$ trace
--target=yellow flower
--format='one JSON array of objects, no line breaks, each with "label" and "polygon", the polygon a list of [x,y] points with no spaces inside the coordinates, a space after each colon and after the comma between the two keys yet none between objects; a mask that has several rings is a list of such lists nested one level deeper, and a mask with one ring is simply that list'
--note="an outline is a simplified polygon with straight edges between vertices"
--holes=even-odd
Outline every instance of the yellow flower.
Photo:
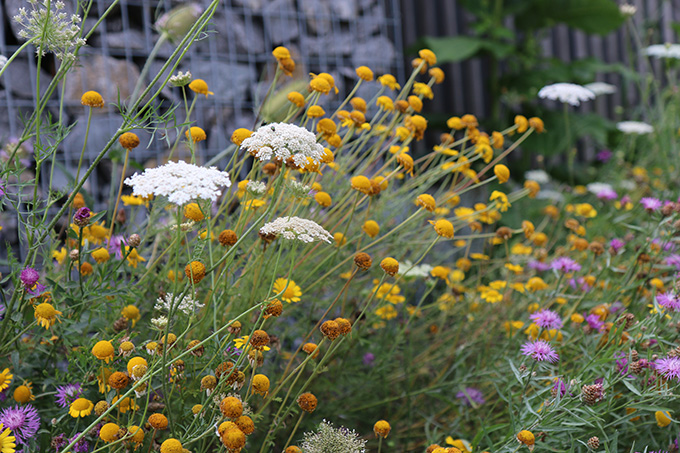
[{"label": "yellow flower", "polygon": [[505,321],[504,324],[504,328],[508,334],[509,335],[511,335],[518,331],[524,326],[524,322],[520,321]]},{"label": "yellow flower", "polygon": [[273,290],[278,296],[282,300],[289,303],[295,302],[299,302],[302,294],[301,289],[293,280],[288,280],[284,278],[278,278],[274,284]]},{"label": "yellow flower", "polygon": [[384,283],[378,286],[379,280],[373,280],[374,287],[372,291],[376,293],[376,298],[380,299],[384,299],[394,305],[405,302],[405,297],[400,294],[401,290],[399,286],[395,284],[389,283]]},{"label": "yellow flower", "polygon": [[91,252],[91,254],[95,261],[99,264],[107,262],[110,258],[110,254],[106,248],[101,247]]},{"label": "yellow flower", "polygon": [[397,83],[396,79],[393,75],[389,74],[384,74],[377,79],[380,84],[392,90],[400,89],[401,88],[399,84]]},{"label": "yellow flower", "polygon": [[496,204],[501,212],[506,212],[511,205],[506,194],[502,192],[498,191],[493,191],[490,197],[490,201],[496,201]]},{"label": "yellow flower", "polygon": [[418,95],[422,95],[424,97],[429,99],[433,99],[433,94],[432,90],[428,84],[416,82],[413,86],[413,90],[414,94]]},{"label": "yellow flower", "polygon": [[429,49],[425,48],[419,51],[419,57],[426,61],[428,65],[432,66],[436,64],[437,62],[437,58],[434,52]]},{"label": "yellow flower", "polygon": [[377,236],[379,234],[380,230],[378,223],[372,220],[368,220],[363,224],[362,229],[369,237],[373,238]]},{"label": "yellow flower", "polygon": [[359,78],[365,81],[372,81],[374,77],[373,71],[369,68],[365,66],[361,66],[357,68],[356,69],[356,73]]},{"label": "yellow flower", "polygon": [[523,271],[523,267],[520,265],[516,264],[506,263],[505,266],[505,268],[516,274],[521,274]]},{"label": "yellow flower", "polygon": [[524,244],[518,243],[511,247],[511,254],[516,255],[528,255],[532,253],[532,247],[523,245]]},{"label": "yellow flower", "polygon": [[490,303],[494,304],[503,300],[503,295],[497,291],[493,289],[490,289],[482,291],[480,295],[482,299],[489,303]]},{"label": "yellow flower", "polygon": [[578,215],[588,218],[592,218],[596,216],[597,215],[597,211],[593,208],[593,206],[588,203],[583,203],[575,206],[575,213]]},{"label": "yellow flower", "polygon": [[67,255],[67,250],[64,246],[58,251],[56,251],[56,250],[52,252],[52,256],[57,262],[57,263],[61,265],[64,261]]},{"label": "yellow flower", "polygon": [[192,126],[185,134],[187,139],[191,139],[193,143],[195,143],[206,140],[207,137],[205,131],[201,128],[196,126]]},{"label": "yellow flower", "polygon": [[[237,349],[243,349],[249,342],[249,336],[243,336],[240,338],[236,338],[233,340],[234,344]],[[267,346],[263,346],[262,349],[265,351],[269,351],[271,347]]]},{"label": "yellow flower", "polygon": [[391,305],[387,305],[377,309],[375,312],[376,315],[385,320],[388,320],[396,318],[398,314],[397,310]]},{"label": "yellow flower", "polygon": [[489,256],[481,253],[471,253],[469,257],[475,260],[479,260],[484,261],[489,260]]},{"label": "yellow flower", "polygon": [[517,434],[517,438],[520,443],[528,446],[529,450],[533,450],[535,442],[535,437],[533,433],[527,430],[522,430]]},{"label": "yellow flower", "polygon": [[502,183],[506,183],[509,180],[510,174],[508,167],[502,164],[497,164],[494,168],[494,173],[498,179],[499,183],[504,184]]},{"label": "yellow flower", "polygon": [[0,425],[0,453],[14,453],[15,451],[16,443],[15,445],[16,440],[15,436],[11,436],[11,429],[7,428],[3,430],[4,426],[1,422]]},{"label": "yellow flower", "polygon": [[438,235],[445,238],[450,239],[454,238],[454,228],[451,222],[444,219],[440,219],[435,222],[430,221],[430,223],[434,225],[434,228]]},{"label": "yellow flower", "polygon": [[138,264],[140,261],[145,263],[146,259],[139,255],[136,248],[132,249],[128,246],[125,246],[125,252],[127,255],[127,261],[130,266],[136,269]]},{"label": "yellow flower", "polygon": [[102,360],[107,363],[111,361],[114,357],[115,350],[113,346],[110,341],[103,340],[96,343],[93,347],[91,353],[100,360]]},{"label": "yellow flower", "polygon": [[54,306],[49,303],[41,303],[35,307],[34,312],[34,316],[38,324],[42,326],[46,329],[49,329],[49,327],[53,326],[58,319],[57,316],[63,313],[54,308]]},{"label": "yellow flower", "polygon": [[657,411],[655,412],[655,416],[657,423],[657,425],[662,428],[667,426],[671,423],[670,412],[666,411],[667,412]]},{"label": "yellow flower", "polygon": [[449,445],[451,445],[461,451],[461,453],[470,453],[471,451],[471,447],[470,443],[462,439],[456,439],[454,440],[451,436],[447,436],[445,440],[445,442]]},{"label": "yellow flower", "polygon": [[128,305],[122,309],[121,314],[123,317],[132,322],[134,327],[136,323],[141,317],[139,309],[134,305]]},{"label": "yellow flower", "polygon": [[[86,106],[100,108],[104,107],[105,103],[101,94],[96,91],[86,91],[81,97],[81,104]],[[4,451],[1,453],[5,453]]]},{"label": "yellow flower", "polygon": [[289,101],[297,107],[300,108],[304,106],[305,104],[305,100],[304,96],[300,93],[296,91],[292,91],[288,93],[287,97],[288,101]]},{"label": "yellow flower", "polygon": [[[129,397],[124,397],[120,402],[117,407],[120,413],[125,413],[130,410],[135,411],[140,407]],[[111,403],[112,405],[118,401],[120,398],[118,395],[113,398]]]},{"label": "yellow flower", "polygon": [[132,195],[122,195],[121,197],[121,201],[123,202],[125,206],[136,206],[143,205],[148,206],[148,200],[143,197]]},{"label": "yellow flower", "polygon": [[13,378],[13,376],[8,368],[5,368],[0,375],[0,391],[3,391],[8,388]]},{"label": "yellow flower", "polygon": [[394,105],[393,100],[388,96],[386,96],[382,95],[384,96],[379,96],[376,101],[376,105],[380,108],[387,111],[391,111],[394,110]]},{"label": "yellow flower", "polygon": [[251,199],[242,204],[242,205],[246,210],[255,209],[265,205],[266,203],[264,200],[260,199]]},{"label": "yellow flower", "polygon": [[21,404],[25,404],[36,399],[32,392],[32,386],[30,382],[27,382],[23,385],[21,385],[16,388],[13,393],[13,398],[17,403]]},{"label": "yellow flower", "polygon": [[540,277],[531,277],[526,284],[526,288],[530,291],[532,292],[545,289],[549,287],[548,286]]},{"label": "yellow flower", "polygon": [[83,398],[77,398],[70,404],[69,409],[69,414],[74,418],[84,417],[90,415],[95,405],[89,399]]},{"label": "yellow flower", "polygon": [[207,83],[202,79],[195,79],[188,85],[191,90],[198,94],[202,94],[206,96],[206,98],[210,95],[214,95],[214,92],[209,91]]}]

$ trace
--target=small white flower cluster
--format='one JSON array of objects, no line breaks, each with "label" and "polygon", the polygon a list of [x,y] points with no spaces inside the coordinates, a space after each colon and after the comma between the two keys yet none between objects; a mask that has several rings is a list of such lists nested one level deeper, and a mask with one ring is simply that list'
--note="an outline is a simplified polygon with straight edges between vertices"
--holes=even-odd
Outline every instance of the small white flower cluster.
[{"label": "small white flower cluster", "polygon": [[676,59],[680,59],[680,44],[673,44],[667,43],[665,44],[660,44],[652,45],[644,49],[644,54],[648,56],[659,58]]},{"label": "small white flower cluster", "polygon": [[215,201],[221,193],[220,187],[229,187],[231,183],[227,172],[219,171],[214,167],[206,168],[187,163],[183,161],[170,162],[162,166],[145,170],[143,174],[136,173],[125,180],[125,184],[133,187],[133,194],[138,196],[147,197],[151,195],[158,196],[166,196],[171,203],[181,205],[197,198]]},{"label": "small white flower cluster", "polygon": [[322,145],[316,142],[316,135],[304,128],[292,124],[282,123],[272,123],[261,127],[248,138],[243,141],[241,146],[261,161],[266,161],[275,158],[285,163],[291,155],[295,164],[300,167],[307,165],[309,158],[318,163],[321,161],[324,149]]},{"label": "small white flower cluster", "polygon": [[249,181],[246,185],[246,191],[254,195],[255,196],[259,196],[263,195],[266,191],[266,184],[262,182],[258,181]]},{"label": "small white flower cluster", "polygon": [[616,86],[614,85],[603,82],[593,82],[584,86],[591,91],[597,96],[608,94],[614,94],[617,90]]},{"label": "small white flower cluster", "polygon": [[28,0],[32,7],[31,11],[27,12],[25,8],[20,8],[18,14],[13,18],[23,29],[19,31],[19,37],[26,39],[35,39],[36,51],[44,56],[48,51],[52,52],[61,60],[71,60],[75,58],[75,48],[85,45],[85,40],[80,37],[80,26],[81,18],[76,14],[69,16],[64,12],[65,4],[61,1],[39,0]]},{"label": "small white flower cluster", "polygon": [[7,63],[8,59],[8,58],[3,55],[0,55],[0,70],[2,70]]},{"label": "small white flower cluster", "polygon": [[305,243],[310,243],[316,241],[324,241],[330,244],[334,237],[321,226],[313,221],[296,217],[280,217],[271,222],[267,223],[260,229],[260,234],[267,235],[273,234],[291,240],[299,240]]},{"label": "small white flower cluster", "polygon": [[633,121],[626,121],[617,123],[617,129],[625,134],[635,134],[642,135],[652,133],[654,130],[653,126],[643,122]]},{"label": "small white flower cluster", "polygon": [[287,187],[293,195],[298,198],[303,198],[309,196],[311,189],[311,187],[304,184],[292,178],[287,181]]},{"label": "small white flower cluster", "polygon": [[430,272],[433,268],[433,266],[426,264],[422,264],[414,266],[411,260],[406,260],[401,263],[399,269],[398,274],[406,278],[422,278],[430,276]]},{"label": "small white flower cluster", "polygon": [[619,8],[620,12],[623,16],[630,17],[636,14],[637,9],[634,5],[628,4],[621,4]]},{"label": "small white flower cluster", "polygon": [[317,431],[304,433],[304,440],[301,445],[302,450],[306,453],[366,453],[366,440],[361,439],[359,435],[354,431],[344,427],[336,428],[329,422],[323,420],[318,427]]},{"label": "small white flower cluster", "polygon": [[524,178],[527,180],[531,180],[536,182],[540,184],[545,184],[549,183],[551,179],[548,173],[543,170],[537,169],[535,170],[529,170],[524,173]]},{"label": "small white flower cluster", "polygon": [[598,182],[593,182],[586,185],[586,189],[591,193],[597,196],[598,195],[603,192],[614,192],[613,188],[610,184],[606,183]]},{"label": "small white flower cluster", "polygon": [[[196,310],[204,307],[205,306],[194,299],[189,295],[187,295],[182,298],[177,307],[178,310],[188,316],[194,313]],[[177,302],[173,293],[167,293],[163,296],[158,298],[154,307],[157,310],[162,310],[168,312],[170,312],[172,306],[178,303]]]},{"label": "small white flower cluster", "polygon": [[185,74],[181,71],[174,75],[169,78],[169,83],[174,86],[179,87],[185,86],[191,82],[192,76],[191,72],[187,70]]},{"label": "small white flower cluster", "polygon": [[595,93],[583,86],[571,83],[558,83],[545,86],[538,92],[538,97],[544,99],[557,100],[563,103],[567,103],[574,106],[578,106],[583,101],[591,100],[595,98]]},{"label": "small white flower cluster", "polygon": [[160,316],[160,317],[151,319],[151,323],[159,330],[164,330],[166,327],[168,322],[168,318],[164,316]]}]

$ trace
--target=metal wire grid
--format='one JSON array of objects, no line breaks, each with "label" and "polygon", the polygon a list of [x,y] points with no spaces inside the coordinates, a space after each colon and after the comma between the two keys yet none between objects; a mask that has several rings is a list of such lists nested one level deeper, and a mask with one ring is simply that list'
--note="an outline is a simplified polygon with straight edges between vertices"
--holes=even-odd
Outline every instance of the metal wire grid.
[{"label": "metal wire grid", "polygon": [[[358,65],[377,63],[376,73],[391,72],[403,81],[404,73],[402,54],[401,18],[398,0],[358,0],[362,4],[369,4],[383,13],[371,15],[364,13],[342,19],[334,14],[317,14],[312,18],[302,12],[303,0],[284,0],[264,1],[262,11],[253,10],[242,0],[225,0],[219,5],[206,39],[199,41],[187,55],[180,69],[190,69],[193,74],[206,79],[211,87],[225,87],[238,82],[245,89],[198,100],[192,119],[207,131],[209,139],[199,145],[199,159],[206,161],[228,146],[231,131],[238,127],[252,127],[256,105],[261,97],[262,87],[258,90],[258,78],[272,63],[271,50],[278,45],[287,45],[299,55],[295,60],[309,72],[328,72],[335,75],[341,93],[331,102],[338,103],[354,83],[353,69]],[[121,0],[117,11],[100,25],[98,34],[93,37],[81,54],[81,66],[84,73],[89,70],[86,59],[98,54],[126,62],[128,77],[133,80],[135,74],[132,65],[141,66],[159,37],[152,27],[157,17],[177,4],[169,0]],[[58,151],[57,159],[67,173],[75,170],[85,134],[86,112],[76,99],[65,100],[68,124],[78,123],[63,146]],[[27,97],[16,96],[12,78],[3,77],[0,83],[5,89],[0,98],[0,109],[6,111],[8,130],[0,133],[0,141],[19,135],[23,127],[20,116],[29,114],[35,104],[35,95]],[[93,115],[96,134],[91,130],[85,154],[85,164],[93,159],[107,140],[106,132],[115,132],[121,118],[113,109]],[[90,177],[88,186],[98,205],[106,202],[111,177],[111,163],[106,163]],[[149,146],[135,149],[133,158],[140,164],[161,159],[167,148],[156,139],[149,144],[150,136],[140,133],[143,143]],[[0,54],[11,55],[20,43],[12,42],[12,31],[7,25],[11,19],[5,7],[0,10]],[[364,44],[377,38],[389,40],[393,46],[387,56],[376,54],[363,59],[352,56],[361,51]],[[344,38],[350,51],[325,52],[319,42],[324,39],[331,45]],[[89,17],[100,17],[111,3],[105,0],[95,0]],[[35,62],[29,58],[26,84],[34,88],[37,78]],[[329,30],[315,37],[308,28],[310,18]],[[164,90],[163,96],[174,102],[182,101],[179,89]],[[58,96],[47,102],[48,110],[55,116],[60,104]],[[56,171],[57,185],[67,186],[67,176]],[[288,37],[272,36],[278,26],[280,31],[293,30]],[[242,36],[237,36],[233,25],[234,18],[241,25]],[[110,46],[114,33],[123,45]],[[170,44],[161,49],[160,56],[166,55],[171,51]],[[137,30],[127,41],[119,34]],[[233,70],[238,70],[238,78],[232,82]],[[107,85],[115,86],[119,81],[107,80]],[[46,73],[42,73],[42,84],[46,84]],[[94,22],[87,20],[84,25],[86,29]],[[82,92],[92,89],[83,83]]]}]

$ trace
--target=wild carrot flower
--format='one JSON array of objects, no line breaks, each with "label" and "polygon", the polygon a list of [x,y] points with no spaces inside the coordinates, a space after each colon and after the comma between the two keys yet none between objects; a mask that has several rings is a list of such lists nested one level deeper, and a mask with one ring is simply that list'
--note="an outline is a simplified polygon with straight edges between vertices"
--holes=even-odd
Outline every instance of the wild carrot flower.
[{"label": "wild carrot flower", "polygon": [[133,187],[133,194],[144,197],[155,196],[165,196],[172,204],[181,205],[195,199],[202,199],[215,201],[221,193],[221,187],[230,187],[231,183],[228,173],[218,170],[214,167],[206,168],[187,163],[183,161],[167,163],[156,168],[146,169],[142,175],[137,173],[125,180],[125,184]]},{"label": "wild carrot flower", "polygon": [[36,409],[30,405],[16,406],[4,409],[0,414],[0,423],[11,430],[13,435],[16,437],[17,443],[22,444],[35,435],[38,431],[40,424],[40,418]]},{"label": "wild carrot flower", "polygon": [[567,103],[577,107],[583,101],[587,101],[595,98],[595,94],[590,90],[580,85],[569,83],[558,83],[545,86],[538,92],[538,97],[544,99],[557,100],[563,103]]},{"label": "wild carrot flower", "polygon": [[290,157],[298,167],[304,167],[308,162],[307,158],[311,158],[315,162],[321,162],[324,151],[322,146],[316,142],[316,135],[304,128],[289,123],[273,123],[261,127],[242,142],[241,146],[261,161],[269,160],[275,158],[285,163]]},{"label": "wild carrot flower", "polygon": [[544,329],[560,329],[563,325],[561,317],[555,312],[551,310],[545,309],[530,315],[530,319],[534,321],[538,326]]},{"label": "wild carrot flower", "polygon": [[173,293],[167,293],[158,298],[154,307],[157,310],[162,310],[169,313],[172,307],[182,312],[188,316],[194,313],[198,309],[203,308],[205,304],[202,304],[189,295],[185,295],[181,300],[177,300]]},{"label": "wild carrot flower", "polygon": [[524,344],[521,349],[522,354],[533,358],[539,362],[546,361],[553,363],[557,362],[559,360],[559,356],[550,344],[543,340],[539,340],[535,341],[529,341]]},{"label": "wild carrot flower", "polygon": [[616,124],[617,129],[625,134],[633,134],[640,135],[649,134],[654,132],[654,127],[644,122],[632,121],[623,121]]},{"label": "wild carrot flower", "polygon": [[265,224],[260,230],[260,234],[265,235],[272,235],[281,236],[285,239],[292,240],[298,240],[305,243],[309,243],[317,241],[324,241],[328,243],[332,243],[333,236],[321,226],[314,221],[297,217],[280,217],[271,222]]},{"label": "wild carrot flower", "polygon": [[354,431],[344,427],[336,428],[329,422],[323,420],[315,432],[309,432],[304,434],[304,440],[301,446],[302,450],[306,453],[366,453],[366,441],[360,438],[358,434]]}]

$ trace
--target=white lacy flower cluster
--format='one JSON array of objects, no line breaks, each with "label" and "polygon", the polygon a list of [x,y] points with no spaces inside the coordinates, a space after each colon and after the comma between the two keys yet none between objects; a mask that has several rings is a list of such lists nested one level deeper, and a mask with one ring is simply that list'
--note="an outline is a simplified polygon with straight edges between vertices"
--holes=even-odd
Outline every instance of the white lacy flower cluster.
[{"label": "white lacy flower cluster", "polygon": [[652,133],[654,130],[653,126],[643,122],[633,121],[626,121],[617,123],[617,129],[625,134],[635,134],[642,135]]},{"label": "white lacy flower cluster", "polygon": [[660,44],[652,45],[644,49],[644,54],[648,56],[652,56],[658,58],[676,59],[680,59],[680,44],[672,44],[669,43],[665,44]]},{"label": "white lacy flower cluster", "polygon": [[192,76],[191,72],[187,70],[185,74],[180,70],[176,75],[170,76],[169,83],[174,86],[179,87],[185,86],[191,82]]},{"label": "white lacy flower cluster", "polygon": [[616,86],[614,85],[603,82],[593,82],[584,86],[593,92],[597,96],[608,94],[614,94],[617,90]]},{"label": "white lacy flower cluster", "polygon": [[316,135],[304,128],[292,124],[282,123],[271,123],[260,128],[242,142],[241,146],[261,161],[267,161],[274,157],[285,162],[292,156],[293,160],[297,166],[304,167],[308,162],[307,158],[311,158],[315,162],[320,163],[324,150],[323,146],[316,142]]},{"label": "white lacy flower cluster", "polygon": [[[194,299],[189,295],[187,295],[182,298],[177,307],[178,310],[182,312],[187,316],[193,314],[196,310],[204,307],[205,306]],[[158,298],[154,307],[156,310],[160,310],[170,312],[172,306],[178,304],[173,293],[167,293],[163,296]]]},{"label": "white lacy flower cluster", "polygon": [[62,1],[36,0],[27,0],[32,7],[31,11],[27,12],[25,8],[20,8],[14,19],[22,28],[18,34],[22,39],[35,39],[36,51],[44,56],[48,51],[53,53],[61,60],[71,60],[75,58],[74,51],[76,47],[85,45],[85,40],[80,37],[80,26],[81,18],[74,14],[69,17],[64,11],[65,5]]},{"label": "white lacy flower cluster", "polygon": [[595,98],[595,93],[583,86],[571,83],[558,83],[545,86],[539,91],[538,96],[543,99],[557,100],[563,103],[567,103],[574,106],[578,106],[583,101],[591,100]]},{"label": "white lacy flower cluster", "polygon": [[221,187],[229,187],[231,183],[228,173],[218,170],[214,167],[206,168],[187,163],[183,161],[170,162],[162,166],[146,170],[141,175],[137,173],[125,180],[125,184],[133,187],[133,194],[141,197],[156,196],[166,196],[171,203],[181,205],[197,198],[215,201],[221,193]]},{"label": "white lacy flower cluster", "polygon": [[316,241],[324,241],[330,244],[334,237],[321,226],[313,221],[296,217],[280,217],[271,222],[267,223],[260,229],[260,234],[267,235],[273,234],[291,240],[299,240],[306,243],[310,243]]},{"label": "white lacy flower cluster", "polygon": [[258,181],[249,181],[246,185],[246,191],[256,196],[260,196],[264,194],[266,191],[266,184],[262,182]]},{"label": "white lacy flower cluster", "polygon": [[308,432],[304,433],[304,440],[301,445],[302,450],[306,453],[366,453],[366,440],[360,438],[356,431],[344,427],[336,428],[330,422],[323,420],[320,424],[315,432]]}]

